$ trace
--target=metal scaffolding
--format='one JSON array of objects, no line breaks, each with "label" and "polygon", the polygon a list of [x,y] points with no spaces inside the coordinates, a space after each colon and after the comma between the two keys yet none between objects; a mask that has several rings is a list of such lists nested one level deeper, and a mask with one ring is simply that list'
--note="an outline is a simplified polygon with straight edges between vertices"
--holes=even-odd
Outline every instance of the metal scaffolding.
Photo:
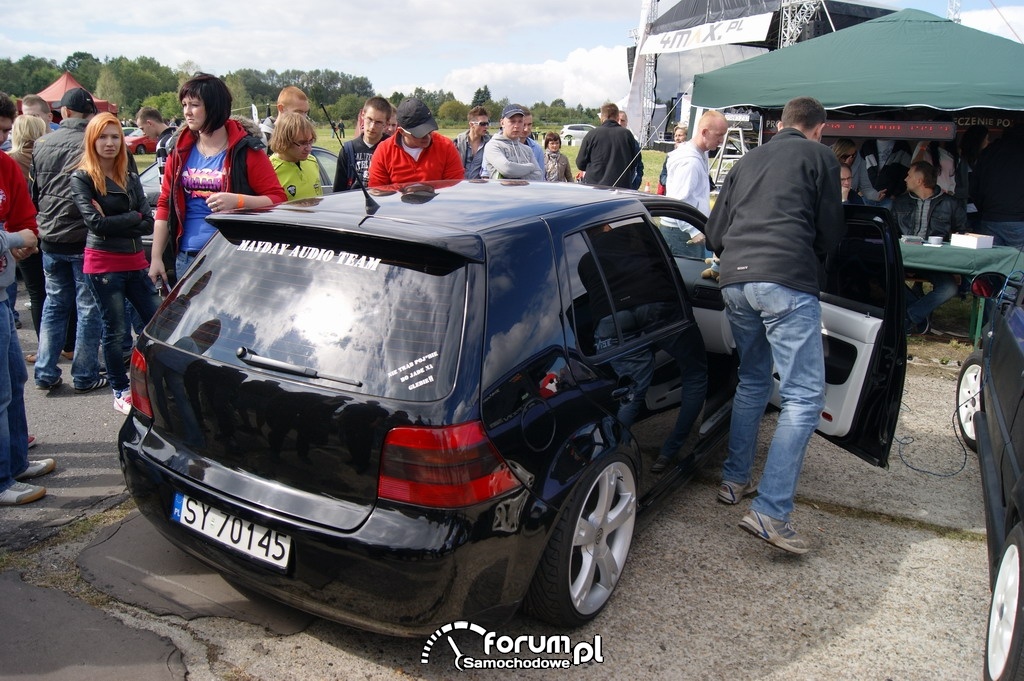
[{"label": "metal scaffolding", "polygon": [[[655,91],[656,87],[656,75],[657,55],[641,55],[638,62],[634,68],[643,68],[643,86],[641,96],[641,125],[638,138],[642,147],[646,148],[650,143],[652,123],[652,119],[656,103]],[[641,16],[641,28],[633,34],[636,40],[638,32],[641,39],[637,40],[638,47],[651,33],[652,26],[658,17],[658,0],[644,0]]]},{"label": "metal scaffolding", "polygon": [[[811,1],[801,0],[785,0],[781,3],[780,12],[779,43],[780,48],[795,44],[806,25],[811,22],[819,9],[823,9],[828,17],[828,12],[822,0]],[[832,24],[830,15],[828,21]],[[836,31],[833,23],[832,30]]]},{"label": "metal scaffolding", "polygon": [[961,17],[960,13],[961,9],[961,4],[960,0],[948,0],[947,9],[947,19],[959,24],[961,21]]}]

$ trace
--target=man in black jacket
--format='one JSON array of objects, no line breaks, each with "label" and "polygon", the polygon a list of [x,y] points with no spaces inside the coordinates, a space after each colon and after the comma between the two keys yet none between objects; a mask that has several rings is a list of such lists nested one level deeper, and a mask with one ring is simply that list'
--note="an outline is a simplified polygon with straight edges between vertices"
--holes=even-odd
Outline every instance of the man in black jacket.
[{"label": "man in black jacket", "polygon": [[98,112],[91,95],[82,88],[66,91],[61,102],[62,121],[58,130],[39,139],[34,149],[32,165],[32,195],[38,210],[39,233],[46,284],[46,297],[43,307],[34,375],[36,387],[43,390],[56,389],[63,381],[58,363],[71,310],[77,309],[76,338],[71,372],[76,393],[84,393],[106,387],[108,381],[99,374],[98,350],[102,331],[99,309],[83,272],[87,228],[71,197],[69,177],[82,157],[85,131],[89,119]]},{"label": "man in black jacket", "polygon": [[584,172],[584,183],[592,185],[602,185],[636,189],[639,185],[637,178],[638,173],[642,177],[642,163],[639,144],[631,132],[618,124],[619,108],[613,103],[607,103],[602,106],[600,115],[601,125],[590,132],[584,137],[576,162],[577,167]]},{"label": "man in black jacket", "polygon": [[[819,270],[825,255],[836,247],[846,229],[841,201],[839,163],[830,148],[819,143],[827,114],[818,100],[802,96],[787,103],[782,113],[782,129],[770,142],[751,150],[729,172],[707,226],[707,246],[720,256],[720,285],[740,360],[727,457],[718,499],[732,505],[756,490],[758,494],[739,526],[781,549],[797,554],[808,551],[808,543],[794,531],[789,519],[805,452],[824,405],[824,361],[822,345]],[[773,367],[779,373],[782,409],[759,484],[752,483],[751,474],[760,422],[774,386]]]},{"label": "man in black jacket", "polygon": [[1024,177],[1024,127],[1018,124],[1006,131],[1001,138],[983,150],[979,157],[970,181],[972,193],[981,216],[981,232],[994,235],[994,244],[1024,250],[1024,192],[1019,191]]}]

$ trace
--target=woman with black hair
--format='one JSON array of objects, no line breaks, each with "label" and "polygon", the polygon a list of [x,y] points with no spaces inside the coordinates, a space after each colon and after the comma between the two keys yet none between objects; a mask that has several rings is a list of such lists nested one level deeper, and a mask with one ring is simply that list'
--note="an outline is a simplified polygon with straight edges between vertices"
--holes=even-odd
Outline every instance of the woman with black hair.
[{"label": "woman with black hair", "polygon": [[230,118],[232,98],[227,86],[218,77],[201,73],[181,85],[178,95],[182,105],[185,127],[169,154],[156,211],[153,238],[153,254],[148,276],[160,287],[172,285],[160,255],[173,236],[176,249],[175,271],[182,274],[213,235],[215,229],[204,220],[211,213],[234,209],[265,207],[285,201],[286,196],[260,140],[247,134],[243,127]]}]

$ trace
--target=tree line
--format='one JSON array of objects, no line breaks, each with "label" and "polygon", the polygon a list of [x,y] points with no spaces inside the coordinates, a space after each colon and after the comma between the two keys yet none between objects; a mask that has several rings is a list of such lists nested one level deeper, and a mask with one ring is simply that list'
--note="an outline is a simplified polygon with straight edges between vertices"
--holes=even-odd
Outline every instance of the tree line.
[{"label": "tree line", "polygon": [[[98,98],[117,103],[121,117],[132,117],[141,106],[154,106],[167,118],[181,117],[181,109],[177,97],[177,88],[194,73],[204,69],[190,60],[172,69],[149,57],[130,59],[122,56],[100,59],[87,52],[75,52],[62,62],[28,55],[16,60],[0,58],[0,87],[13,96],[19,97],[41,91],[66,71]],[[256,105],[260,116],[272,115],[279,90],[288,85],[296,85],[311,98],[311,117],[325,123],[322,106],[332,119],[353,122],[367,97],[380,94],[396,105],[408,95],[420,98],[428,105],[442,127],[462,127],[469,110],[476,105],[484,105],[495,122],[509,101],[507,97],[494,100],[486,84],[477,89],[471,102],[462,103],[450,91],[416,88],[410,93],[393,92],[390,96],[377,93],[369,79],[328,69],[302,70],[291,69],[280,72],[273,70],[240,69],[220,76],[227,85],[239,110],[248,114],[251,103]],[[581,106],[570,107],[560,98],[551,102],[519,103],[529,106],[537,122],[549,125],[583,122],[597,123],[598,110]]]}]

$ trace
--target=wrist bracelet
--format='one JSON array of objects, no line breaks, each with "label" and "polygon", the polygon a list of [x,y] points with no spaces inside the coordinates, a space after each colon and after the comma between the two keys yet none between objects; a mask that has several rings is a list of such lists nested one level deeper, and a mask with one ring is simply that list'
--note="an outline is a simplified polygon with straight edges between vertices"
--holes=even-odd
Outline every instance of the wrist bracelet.
[{"label": "wrist bracelet", "polygon": [[244,195],[239,194],[238,197],[238,201],[237,208],[240,209],[245,207],[245,204]]}]

